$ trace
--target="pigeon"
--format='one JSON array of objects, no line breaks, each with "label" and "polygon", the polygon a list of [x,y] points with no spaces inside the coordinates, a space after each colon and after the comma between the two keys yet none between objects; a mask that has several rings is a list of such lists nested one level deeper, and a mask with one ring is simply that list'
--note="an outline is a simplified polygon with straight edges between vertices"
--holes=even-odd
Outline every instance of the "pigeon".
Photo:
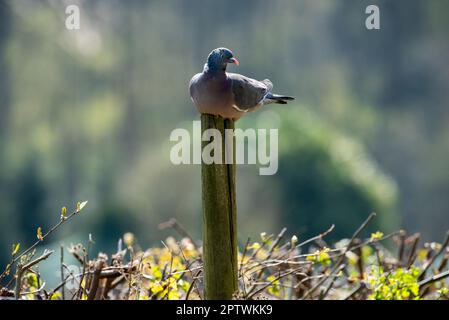
[{"label": "pigeon", "polygon": [[224,48],[217,48],[210,53],[204,66],[203,72],[193,76],[189,85],[190,96],[198,111],[202,114],[210,114],[222,117],[226,119],[238,120],[248,112],[254,111],[267,104],[287,104],[287,101],[295,99],[293,97],[271,93],[274,84],[268,79],[260,81],[239,74],[226,72],[227,63],[239,65],[239,61],[234,56],[231,50]]}]

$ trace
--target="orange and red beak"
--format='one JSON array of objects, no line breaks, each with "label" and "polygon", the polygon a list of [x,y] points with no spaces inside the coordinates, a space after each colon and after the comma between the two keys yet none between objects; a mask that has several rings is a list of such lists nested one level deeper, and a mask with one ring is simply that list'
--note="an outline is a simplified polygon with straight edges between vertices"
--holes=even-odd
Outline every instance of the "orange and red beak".
[{"label": "orange and red beak", "polygon": [[229,59],[229,63],[236,64],[234,65],[239,65],[239,61],[235,58],[233,57]]}]

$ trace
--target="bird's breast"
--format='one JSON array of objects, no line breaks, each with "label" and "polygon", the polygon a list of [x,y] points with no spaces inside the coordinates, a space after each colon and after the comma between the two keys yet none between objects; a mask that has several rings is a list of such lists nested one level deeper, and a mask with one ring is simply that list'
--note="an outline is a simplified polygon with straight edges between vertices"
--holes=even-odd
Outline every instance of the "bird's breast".
[{"label": "bird's breast", "polygon": [[232,97],[231,85],[229,81],[226,80],[226,78],[210,77],[205,77],[202,79],[200,79],[194,89],[193,96],[192,96],[196,104],[203,107],[216,107],[224,105],[228,103]]},{"label": "bird's breast", "polygon": [[204,74],[196,80],[191,86],[191,96],[199,112],[202,113],[212,114],[221,116],[225,118],[239,119],[242,113],[232,107],[233,103],[234,105],[232,90],[232,83],[230,79],[225,76],[210,76]]}]

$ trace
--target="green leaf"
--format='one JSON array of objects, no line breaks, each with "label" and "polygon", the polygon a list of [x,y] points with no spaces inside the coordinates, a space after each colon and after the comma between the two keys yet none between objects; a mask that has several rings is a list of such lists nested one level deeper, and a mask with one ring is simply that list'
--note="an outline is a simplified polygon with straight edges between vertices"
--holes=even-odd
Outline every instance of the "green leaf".
[{"label": "green leaf", "polygon": [[36,288],[40,287],[39,286],[37,275],[33,273],[29,272],[28,274],[27,272],[26,278],[29,286]]},{"label": "green leaf", "polygon": [[18,252],[20,248],[20,243],[15,244],[17,245],[13,245],[12,256],[15,256]]}]

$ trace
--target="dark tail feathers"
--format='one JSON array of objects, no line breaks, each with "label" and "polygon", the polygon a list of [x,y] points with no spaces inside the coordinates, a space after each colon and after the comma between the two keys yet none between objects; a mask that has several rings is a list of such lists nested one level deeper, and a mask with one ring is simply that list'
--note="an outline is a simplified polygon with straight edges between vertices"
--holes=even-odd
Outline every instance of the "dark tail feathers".
[{"label": "dark tail feathers", "polygon": [[274,103],[281,104],[287,104],[287,101],[290,101],[296,99],[293,97],[287,96],[270,93],[265,97],[268,99],[273,100]]}]

